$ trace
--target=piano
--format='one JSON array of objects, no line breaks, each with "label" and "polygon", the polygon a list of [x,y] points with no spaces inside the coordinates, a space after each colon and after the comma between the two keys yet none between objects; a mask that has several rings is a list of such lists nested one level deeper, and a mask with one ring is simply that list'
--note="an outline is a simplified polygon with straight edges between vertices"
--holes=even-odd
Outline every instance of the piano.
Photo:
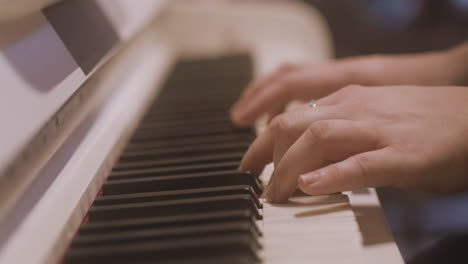
[{"label": "piano", "polygon": [[286,204],[270,204],[259,198],[273,168],[269,165],[259,179],[237,169],[243,153],[264,125],[246,129],[235,128],[229,121],[228,109],[253,76],[264,74],[285,62],[305,61],[320,62],[332,58],[331,41],[324,19],[311,7],[296,1],[212,1],[96,0],[32,1],[0,0],[0,120],[2,124],[0,158],[0,263],[362,263],[404,263],[388,228],[375,189],[367,189],[323,196],[308,196],[298,192]]}]

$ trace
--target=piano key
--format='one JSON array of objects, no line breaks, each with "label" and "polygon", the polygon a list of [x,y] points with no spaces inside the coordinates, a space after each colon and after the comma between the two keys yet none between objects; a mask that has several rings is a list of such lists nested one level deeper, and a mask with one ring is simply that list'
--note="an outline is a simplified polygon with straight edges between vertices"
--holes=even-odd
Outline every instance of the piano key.
[{"label": "piano key", "polygon": [[[189,76],[185,76],[182,78],[170,78],[166,81],[165,85],[168,89],[163,90],[162,96],[181,96],[181,94],[176,92],[176,90],[185,91],[183,92],[191,93],[199,91],[204,93],[207,96],[214,92],[222,90],[230,91],[238,95],[248,82],[243,74],[237,75],[226,73],[225,74],[216,76],[206,76],[206,73],[203,79],[199,75],[195,78]],[[229,82],[226,81],[226,78],[230,78]]]},{"label": "piano key", "polygon": [[183,129],[178,128],[176,129],[161,129],[154,131],[144,131],[135,133],[131,140],[134,141],[138,141],[152,139],[160,139],[179,138],[195,136],[210,135],[226,134],[235,133],[252,133],[252,131],[248,129],[243,129],[237,128],[233,126],[218,125],[214,125],[209,127],[203,126],[197,126],[187,127]]},{"label": "piano key", "polygon": [[194,113],[189,112],[184,115],[177,115],[163,114],[165,115],[160,114],[156,114],[150,115],[145,116],[142,122],[145,124],[159,123],[170,122],[183,122],[188,120],[193,121],[193,120],[197,120],[201,123],[206,122],[209,120],[215,119],[226,118],[228,117],[226,113],[224,112],[217,112],[211,113],[207,116],[206,114],[204,115],[194,112],[196,113]]},{"label": "piano key", "polygon": [[[230,256],[226,256],[208,257],[200,258],[202,257],[192,258],[189,260],[170,260],[164,261],[164,264],[217,264],[221,263],[226,264],[248,264],[259,263],[257,258],[255,258],[249,255],[234,255]],[[137,262],[132,262],[132,264],[155,264],[151,261],[139,261]]]},{"label": "piano key", "polygon": [[115,194],[125,194],[141,192],[150,192],[176,190],[199,188],[217,187],[239,185],[248,185],[252,187],[257,194],[261,194],[262,188],[258,179],[249,173],[233,170],[235,171],[215,172],[207,172],[170,176],[159,176],[130,179],[116,180],[108,180],[103,186],[103,193],[108,195]]},{"label": "piano key", "polygon": [[194,157],[173,158],[153,160],[133,161],[128,161],[119,163],[114,166],[114,170],[130,169],[149,168],[156,168],[167,167],[177,165],[205,164],[208,164],[220,162],[240,162],[243,156],[244,152],[235,152],[237,153],[220,154],[214,155],[210,154],[206,155],[201,155]]},{"label": "piano key", "polygon": [[101,222],[89,222],[80,226],[78,232],[78,236],[92,234],[106,234],[110,233],[144,229],[151,229],[179,227],[201,224],[216,224],[237,221],[248,221],[255,226],[256,217],[252,211],[248,209],[233,210],[229,208],[224,209],[216,212],[174,215],[170,216],[140,218],[136,219],[112,220]]},{"label": "piano key", "polygon": [[[209,80],[215,78],[217,78],[225,82],[227,78],[247,81],[251,78],[253,70],[253,63],[251,57],[239,55],[240,56],[231,56],[211,58],[185,59],[176,64],[168,81],[169,84],[171,80],[185,80],[196,79]],[[199,77],[203,76],[203,78]]]},{"label": "piano key", "polygon": [[206,172],[221,171],[219,172],[225,171],[236,170],[239,166],[239,162],[214,162],[216,163],[202,164],[182,165],[176,166],[157,168],[136,169],[122,170],[114,170],[108,177],[108,179],[130,179],[136,177],[168,175],[174,175],[187,173]]},{"label": "piano key", "polygon": [[184,199],[156,202],[136,203],[115,205],[97,206],[90,208],[88,214],[89,218],[89,222],[98,221],[115,220],[133,218],[138,218],[159,216],[176,215],[205,212],[209,212],[221,210],[225,208],[236,209],[250,209],[258,220],[262,218],[261,213],[254,200],[250,195],[226,195],[224,196]]},{"label": "piano key", "polygon": [[159,140],[148,140],[137,142],[130,142],[126,149],[127,150],[140,149],[144,149],[151,148],[151,149],[182,146],[193,146],[200,145],[208,143],[222,143],[237,142],[241,143],[246,142],[250,142],[254,139],[254,135],[247,133],[237,133],[235,134],[229,134],[201,136],[186,138],[171,139]]},{"label": "piano key", "polygon": [[193,119],[191,120],[200,119],[207,119],[217,117],[227,117],[226,109],[222,108],[217,110],[219,111],[214,111],[214,109],[209,109],[202,111],[190,112],[186,111],[179,113],[170,113],[154,112],[150,112],[145,115],[143,122],[163,121],[178,120],[184,120]]},{"label": "piano key", "polygon": [[219,105],[200,105],[196,108],[191,108],[180,106],[174,109],[170,108],[160,109],[155,109],[152,113],[151,111],[147,113],[147,116],[151,116],[155,117],[160,116],[182,116],[186,118],[190,117],[195,119],[198,116],[208,117],[213,116],[220,116],[216,113],[221,113],[225,115],[229,110],[231,106],[225,105]]},{"label": "piano key", "polygon": [[100,196],[95,199],[94,204],[96,206],[134,203],[158,201],[173,200],[218,196],[228,195],[245,194],[250,195],[260,209],[263,206],[257,198],[257,195],[252,187],[247,185],[238,185],[236,186],[228,186],[208,188],[188,189],[184,190],[166,191],[157,192],[137,193],[118,195],[106,195]]},{"label": "piano key", "polygon": [[210,98],[203,101],[188,101],[186,100],[181,103],[177,103],[177,100],[173,100],[176,102],[170,102],[170,101],[165,104],[159,104],[150,109],[147,115],[163,115],[167,114],[172,115],[184,115],[189,112],[206,113],[209,118],[211,112],[217,111],[226,114],[232,106],[232,102],[226,102],[226,100],[221,100],[216,98]]},{"label": "piano key", "polygon": [[187,95],[191,95],[191,92],[185,94],[181,96],[173,95],[168,95],[160,94],[160,99],[162,99],[158,105],[151,106],[150,111],[157,111],[158,107],[171,108],[175,108],[179,106],[188,107],[196,107],[199,105],[214,105],[218,104],[227,106],[227,109],[232,106],[232,103],[238,98],[239,92],[232,90],[215,90],[211,91],[209,96],[205,96],[203,97],[197,96],[193,93],[201,93],[201,89],[192,92],[193,96],[184,96]]},{"label": "piano key", "polygon": [[245,152],[248,148],[250,144],[248,143],[225,143],[223,144],[207,144],[196,146],[184,146],[169,148],[162,149],[133,151],[126,151],[120,156],[120,160],[124,162],[129,161],[145,159],[154,159],[174,157],[190,156],[204,154],[230,153],[231,152]]},{"label": "piano key", "polygon": [[159,127],[178,127],[187,125],[191,125],[198,124],[196,125],[217,124],[231,124],[231,119],[227,116],[213,116],[215,117],[200,119],[188,119],[176,120],[158,121],[148,122],[141,124],[138,128],[138,130],[151,129],[159,129]]},{"label": "piano key", "polygon": [[211,119],[206,119],[201,121],[203,122],[192,120],[193,119],[185,120],[180,120],[168,121],[158,122],[158,121],[146,123],[146,126],[140,126],[136,132],[141,133],[147,133],[153,131],[158,131],[162,130],[167,131],[180,130],[200,127],[223,126],[228,127],[232,127],[232,124],[230,120],[222,120],[215,118]]},{"label": "piano key", "polygon": [[129,245],[103,247],[79,249],[72,249],[67,252],[65,259],[67,264],[80,263],[133,263],[136,261],[147,261],[188,260],[192,258],[207,257],[247,255],[256,261],[260,261],[256,253],[260,247],[250,235],[246,234],[237,234],[235,235],[230,235],[196,239],[177,240],[165,243],[162,245],[157,242],[137,243]]},{"label": "piano key", "polygon": [[157,241],[162,243],[168,240],[195,238],[200,238],[212,236],[227,235],[233,235],[241,233],[246,233],[252,236],[256,242],[261,235],[258,229],[247,220],[240,220],[242,221],[237,221],[215,224],[203,224],[189,225],[181,227],[164,228],[154,229],[142,229],[138,230],[117,232],[110,234],[97,234],[77,237],[73,242],[71,246],[73,249],[87,247],[106,246],[128,244],[144,241]]},{"label": "piano key", "polygon": [[[240,80],[246,76],[238,75],[234,76],[229,74],[216,77],[210,76],[205,76],[205,78],[192,78],[185,76],[183,78],[175,79],[170,79],[164,84],[168,89],[163,90],[160,94],[162,98],[166,98],[183,97],[184,93],[195,95],[199,98],[203,98],[205,96],[199,96],[203,93],[207,98],[218,92],[228,92],[233,95],[227,97],[229,98],[238,98],[241,92],[242,88],[248,84],[248,80]],[[230,78],[229,82],[226,81],[226,78]],[[194,97],[187,97],[189,100]],[[183,93],[177,93],[178,90]]]}]

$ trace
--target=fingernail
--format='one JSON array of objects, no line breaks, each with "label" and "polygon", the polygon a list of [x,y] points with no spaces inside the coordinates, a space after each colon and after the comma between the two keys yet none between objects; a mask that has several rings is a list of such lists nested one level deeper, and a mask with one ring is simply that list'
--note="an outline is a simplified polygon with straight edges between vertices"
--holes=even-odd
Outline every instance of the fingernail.
[{"label": "fingernail", "polygon": [[304,174],[300,176],[300,179],[304,185],[310,185],[319,181],[320,175],[317,173],[313,172],[311,173]]}]

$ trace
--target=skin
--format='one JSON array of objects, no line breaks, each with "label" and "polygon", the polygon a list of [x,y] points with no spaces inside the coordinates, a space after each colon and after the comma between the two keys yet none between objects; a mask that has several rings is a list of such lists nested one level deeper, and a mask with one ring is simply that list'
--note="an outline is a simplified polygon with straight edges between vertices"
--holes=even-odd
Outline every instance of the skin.
[{"label": "skin", "polygon": [[[460,85],[466,84],[468,44],[445,52],[398,56],[373,56],[340,60],[323,65],[298,64],[284,66],[271,74],[254,81],[247,88],[232,109],[232,120],[239,126],[249,126],[261,115],[269,115],[271,121],[265,131],[256,139],[243,158],[240,168],[258,175],[268,163],[274,162],[275,170],[264,195],[270,202],[285,202],[297,187],[309,194],[315,195],[332,193],[364,187],[390,186],[446,193],[468,190],[468,88]],[[317,107],[303,106],[287,112],[282,111],[291,100],[306,100],[317,99]]]}]

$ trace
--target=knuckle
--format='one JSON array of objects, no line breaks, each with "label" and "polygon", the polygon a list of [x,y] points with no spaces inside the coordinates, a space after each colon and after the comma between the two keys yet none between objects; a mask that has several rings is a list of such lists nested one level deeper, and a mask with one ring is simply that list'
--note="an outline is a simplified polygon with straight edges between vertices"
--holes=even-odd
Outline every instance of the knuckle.
[{"label": "knuckle", "polygon": [[369,174],[370,160],[367,156],[363,155],[354,156],[356,157],[352,159],[352,165],[357,172],[357,176],[358,176],[363,187],[364,186],[369,186]]},{"label": "knuckle", "polygon": [[293,123],[291,119],[287,117],[288,116],[284,114],[274,118],[271,122],[270,125],[271,130],[272,130],[277,133],[283,133],[290,130],[293,126]]},{"label": "knuckle", "polygon": [[296,64],[292,63],[285,63],[281,64],[278,68],[278,71],[283,73],[288,72],[296,68]]},{"label": "knuckle", "polygon": [[356,85],[352,84],[354,85],[349,85],[345,86],[339,90],[334,94],[336,102],[337,101],[344,109],[342,110],[347,112],[350,111],[348,114],[352,112],[356,107],[355,103],[356,104],[362,104],[362,101],[364,94],[363,92],[364,86],[358,85]]},{"label": "knuckle", "polygon": [[313,139],[326,140],[330,135],[332,130],[332,126],[331,125],[328,121],[323,121],[322,119],[321,121],[317,121],[311,124],[307,129],[307,131],[310,137],[315,138]]}]

